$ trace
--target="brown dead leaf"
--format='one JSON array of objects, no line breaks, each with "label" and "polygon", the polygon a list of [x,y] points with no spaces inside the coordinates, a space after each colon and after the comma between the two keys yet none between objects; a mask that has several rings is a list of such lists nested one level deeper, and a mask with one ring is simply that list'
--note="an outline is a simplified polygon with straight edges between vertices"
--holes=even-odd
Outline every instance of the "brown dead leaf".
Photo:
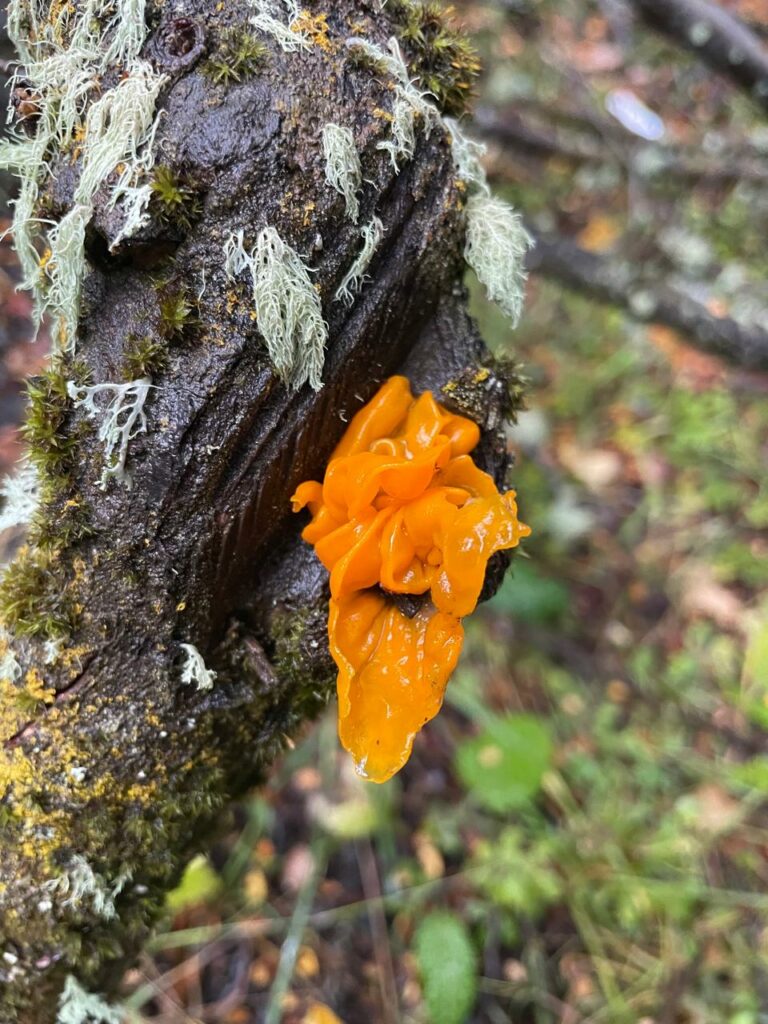
[{"label": "brown dead leaf", "polygon": [[289,850],[284,861],[282,876],[282,886],[287,891],[296,893],[305,885],[314,871],[315,861],[311,850],[307,845],[299,844]]},{"label": "brown dead leaf", "polygon": [[693,565],[681,570],[680,592],[682,611],[689,616],[708,618],[724,629],[743,632],[747,626],[745,605],[735,592],[721,585],[715,578],[711,566],[704,564]]},{"label": "brown dead leaf", "polygon": [[582,248],[593,253],[604,253],[613,248],[617,240],[621,237],[622,229],[619,219],[614,216],[598,212],[591,216],[586,225],[576,238]]},{"label": "brown dead leaf", "polygon": [[696,800],[699,810],[697,818],[697,824],[702,831],[715,835],[725,833],[734,828],[740,822],[742,814],[740,802],[731,797],[722,787],[714,783],[708,783],[699,787],[695,794]]},{"label": "brown dead leaf", "polygon": [[600,492],[621,478],[622,471],[622,459],[615,450],[601,448],[585,449],[570,441],[563,441],[558,446],[558,458],[562,465],[594,492]]},{"label": "brown dead leaf", "polygon": [[314,1002],[309,1005],[305,1014],[302,1020],[302,1024],[343,1024],[342,1020],[324,1003]]},{"label": "brown dead leaf", "polygon": [[647,327],[647,336],[657,349],[663,353],[672,368],[681,374],[683,382],[687,382],[699,389],[708,389],[725,378],[726,370],[724,364],[714,357],[699,352],[690,346],[678,332],[664,325],[654,324]]}]

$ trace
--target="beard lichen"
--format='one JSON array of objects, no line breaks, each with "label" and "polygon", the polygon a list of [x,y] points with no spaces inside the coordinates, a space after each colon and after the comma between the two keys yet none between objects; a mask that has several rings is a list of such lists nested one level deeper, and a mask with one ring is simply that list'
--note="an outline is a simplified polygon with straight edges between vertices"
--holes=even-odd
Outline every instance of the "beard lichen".
[{"label": "beard lichen", "polygon": [[311,280],[308,268],[298,253],[282,240],[275,228],[267,226],[258,234],[255,245],[249,250],[245,248],[243,230],[230,237],[224,248],[225,270],[231,281],[244,272],[251,278],[251,290],[257,325],[266,345],[270,359],[278,375],[295,390],[308,382],[315,391],[322,387],[321,376],[324,362],[328,328],[323,318],[320,297]]},{"label": "beard lichen", "polygon": [[284,52],[293,52],[309,49],[311,42],[307,35],[298,25],[301,16],[301,12],[296,0],[248,0],[250,6],[257,12],[250,20],[252,25],[259,30],[273,37]]},{"label": "beard lichen", "polygon": [[439,120],[439,112],[430,100],[428,95],[417,88],[411,79],[409,70],[404,60],[397,39],[393,37],[388,42],[388,51],[365,39],[352,37],[346,42],[350,48],[359,50],[383,67],[395,80],[395,94],[391,113],[390,138],[380,141],[377,145],[378,149],[389,154],[394,169],[398,170],[401,162],[412,160],[416,145],[415,124],[417,116],[422,120],[424,132],[427,138]]},{"label": "beard lichen", "polygon": [[28,459],[24,459],[15,472],[8,475],[0,484],[0,494],[5,501],[0,516],[0,531],[16,526],[28,525],[38,506],[39,500],[39,480],[37,468]]},{"label": "beard lichen", "polygon": [[347,214],[353,222],[357,223],[359,216],[359,205],[357,193],[362,184],[362,167],[353,132],[349,128],[330,123],[323,126],[322,140],[325,163],[325,177],[329,185],[344,197]]},{"label": "beard lichen", "polygon": [[380,244],[384,233],[383,222],[375,216],[361,228],[360,234],[362,241],[361,250],[345,274],[335,294],[335,300],[343,302],[350,307],[353,303],[355,295],[363,285],[366,279],[366,272]]},{"label": "beard lichen", "polygon": [[467,262],[486,289],[490,299],[496,303],[516,327],[522,312],[527,274],[524,262],[525,256],[533,242],[525,228],[521,216],[506,202],[490,195],[476,194],[467,200],[467,230],[464,254]]},{"label": "beard lichen", "polygon": [[[146,193],[133,191],[137,178],[151,166],[154,106],[164,79],[138,56],[146,35],[144,0],[124,0],[116,6],[112,0],[89,0],[81,5],[62,4],[46,5],[36,0],[11,0],[8,13],[9,32],[24,66],[24,83],[34,93],[38,110],[33,137],[17,132],[0,148],[0,165],[16,170],[20,180],[13,224],[15,243],[24,275],[24,284],[34,290],[37,319],[47,312],[54,318],[54,346],[71,349],[75,346],[81,289],[86,270],[84,250],[85,229],[92,216],[95,196],[118,165],[123,165],[122,173],[110,190],[110,202],[123,204],[125,216],[124,236],[144,222]],[[57,163],[71,149],[79,164],[79,177],[72,208],[58,223],[49,223],[37,211],[43,192],[57,174]],[[109,67],[118,64],[123,72],[117,84],[99,97],[102,78]],[[38,243],[45,239],[46,253],[41,261],[38,252]]]}]

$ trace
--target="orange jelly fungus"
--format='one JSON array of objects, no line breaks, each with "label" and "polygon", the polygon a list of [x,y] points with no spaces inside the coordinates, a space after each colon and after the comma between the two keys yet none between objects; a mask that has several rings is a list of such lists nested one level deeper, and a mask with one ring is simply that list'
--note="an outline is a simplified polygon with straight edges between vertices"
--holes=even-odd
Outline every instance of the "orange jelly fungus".
[{"label": "orange jelly fungus", "polygon": [[[516,546],[531,530],[518,521],[514,490],[501,495],[491,477],[476,466],[469,455],[481,437],[476,423],[447,411],[427,392],[414,399],[406,377],[391,377],[352,421],[329,461],[323,483],[312,481],[301,484],[292,498],[294,512],[308,507],[313,518],[302,534],[330,573],[329,643],[338,671],[339,737],[362,777],[384,783],[407,762],[417,731],[439,712],[449,676],[455,667],[464,641],[461,618],[474,611],[483,585],[487,562],[495,552]],[[391,595],[428,595],[412,618]]]}]

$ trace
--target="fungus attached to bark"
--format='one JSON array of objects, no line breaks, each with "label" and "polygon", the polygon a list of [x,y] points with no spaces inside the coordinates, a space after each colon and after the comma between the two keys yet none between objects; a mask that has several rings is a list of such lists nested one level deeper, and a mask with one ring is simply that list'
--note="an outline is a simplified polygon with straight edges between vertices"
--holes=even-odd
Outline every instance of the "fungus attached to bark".
[{"label": "fungus attached to bark", "polygon": [[[354,418],[331,458],[323,482],[303,482],[292,497],[295,512],[308,507],[313,519],[302,533],[330,573],[329,645],[338,668],[339,734],[343,745],[353,756],[359,775],[383,783],[406,763],[416,734],[440,709],[447,682],[457,662],[463,642],[462,618],[474,611],[484,582],[487,563],[494,553],[514,547],[531,531],[518,520],[514,491],[500,493],[491,477],[476,466],[469,454],[481,438],[476,423],[446,410],[427,392],[415,399],[405,377],[392,377]],[[409,615],[400,595],[418,595],[422,603],[414,615]]]}]

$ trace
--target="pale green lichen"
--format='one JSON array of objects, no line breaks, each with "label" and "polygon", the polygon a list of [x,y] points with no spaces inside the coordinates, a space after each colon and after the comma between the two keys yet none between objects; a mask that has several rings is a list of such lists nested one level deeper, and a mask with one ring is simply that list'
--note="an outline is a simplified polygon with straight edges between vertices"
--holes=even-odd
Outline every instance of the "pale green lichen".
[{"label": "pale green lichen", "polygon": [[[105,489],[110,478],[114,477],[130,489],[132,482],[131,475],[126,469],[128,449],[131,440],[148,429],[144,406],[152,386],[150,377],[143,377],[139,379],[120,384],[106,382],[92,386],[78,385],[71,381],[67,382],[67,391],[76,408],[82,407],[90,419],[99,421],[98,438],[104,445],[104,467],[100,482],[101,489]],[[106,403],[100,405],[95,401],[99,397],[106,397]]]},{"label": "pale green lichen", "polygon": [[366,279],[366,272],[377,249],[382,239],[384,230],[382,222],[378,217],[374,216],[371,221],[363,226],[360,232],[363,244],[360,252],[345,275],[335,294],[335,300],[344,302],[349,307],[354,301],[355,294],[359,291]]},{"label": "pale green lichen", "polygon": [[366,39],[352,38],[347,41],[348,46],[361,49],[367,56],[386,68],[396,81],[395,94],[392,110],[391,137],[378,143],[376,148],[388,153],[395,169],[399,169],[400,162],[410,160],[414,155],[416,143],[415,121],[418,116],[422,119],[425,134],[428,138],[432,129],[440,120],[440,113],[426,94],[417,89],[410,77],[408,68],[404,60],[397,41],[393,36],[388,43],[388,52]]},{"label": "pale green lichen", "polygon": [[78,909],[87,903],[97,916],[105,920],[113,920],[116,916],[115,901],[132,877],[128,872],[121,873],[110,885],[102,875],[96,872],[82,855],[76,854],[72,858],[65,872],[53,879],[43,884],[43,889],[52,897],[63,897],[62,906]]},{"label": "pale green lichen", "polygon": [[527,274],[524,262],[526,254],[533,243],[523,224],[522,218],[508,203],[494,196],[479,193],[470,197],[466,204],[467,226],[464,255],[467,262],[485,287],[490,299],[497,304],[516,327],[522,312]]},{"label": "pale green lichen", "polygon": [[22,676],[22,669],[16,657],[11,645],[13,637],[4,626],[0,625],[0,680],[9,680],[16,683]]},{"label": "pale green lichen", "polygon": [[213,688],[217,673],[208,669],[202,656],[194,645],[183,642],[180,646],[184,653],[185,659],[182,667],[181,682],[185,685],[194,685],[199,691],[207,691]]},{"label": "pale green lichen", "polygon": [[357,193],[362,183],[362,167],[353,132],[349,128],[330,123],[323,126],[322,141],[325,160],[325,174],[327,183],[345,198],[347,215],[357,224],[359,216],[359,205]]},{"label": "pale green lichen", "polygon": [[267,226],[260,232],[252,249],[246,249],[242,230],[228,240],[224,248],[226,274],[233,280],[242,273],[247,273],[250,277],[257,326],[265,342],[269,356],[279,376],[296,389],[307,382],[317,391],[322,385],[321,379],[328,329],[323,317],[320,297],[311,280],[308,269],[299,254],[283,241],[273,227]]},{"label": "pale green lichen", "polygon": [[485,171],[481,161],[487,150],[485,145],[470,138],[463,132],[455,119],[446,117],[444,123],[450,134],[452,154],[458,177],[463,181],[471,191],[481,192],[486,195],[490,195],[490,189]]},{"label": "pale green lichen", "polygon": [[0,515],[0,531],[16,526],[28,525],[38,506],[39,500],[39,478],[36,466],[26,458],[20,464],[16,472],[6,476],[0,485],[0,495],[5,501]]},{"label": "pale green lichen", "polygon": [[125,1017],[124,1013],[118,1008],[107,1003],[100,996],[88,992],[84,989],[73,975],[68,975],[60,998],[59,1009],[56,1024],[123,1024]]},{"label": "pale green lichen", "polygon": [[[110,196],[113,204],[121,200],[127,217],[122,237],[143,223],[145,195],[130,194],[137,176],[152,160],[138,151],[153,138],[152,121],[156,97],[165,80],[138,56],[146,35],[145,0],[86,0],[81,4],[60,4],[53,8],[34,0],[11,0],[8,13],[9,31],[22,59],[25,84],[34,96],[38,111],[33,138],[17,133],[0,148],[0,165],[15,169],[21,179],[15,205],[13,231],[26,286],[34,290],[36,317],[49,313],[55,320],[54,347],[74,348],[82,285],[86,268],[84,252],[85,229],[92,216],[94,196],[120,164],[124,168]],[[44,222],[36,213],[43,188],[51,180],[53,160],[72,147],[80,160],[80,174],[72,209],[57,225]],[[117,84],[92,103],[106,69],[118,63],[123,71]],[[48,251],[41,262],[38,253],[37,240],[45,240]]]},{"label": "pale green lichen", "polygon": [[[299,30],[295,30],[291,27],[299,18],[301,13],[296,0],[248,0],[250,6],[256,10],[256,14],[250,19],[250,23],[257,29],[270,35],[274,38],[284,52],[294,52],[308,49],[311,44],[305,33]],[[285,14],[286,20],[281,20],[280,14]]]}]

